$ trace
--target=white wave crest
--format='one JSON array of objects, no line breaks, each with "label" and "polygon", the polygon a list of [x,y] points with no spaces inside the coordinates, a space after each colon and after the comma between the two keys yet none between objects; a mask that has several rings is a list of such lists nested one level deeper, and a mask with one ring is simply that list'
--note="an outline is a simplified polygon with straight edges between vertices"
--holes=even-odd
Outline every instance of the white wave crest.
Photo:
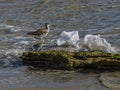
[{"label": "white wave crest", "polygon": [[84,39],[84,45],[86,46],[91,50],[95,50],[106,51],[112,53],[116,53],[115,47],[112,47],[111,44],[106,41],[106,39],[100,37],[100,35],[93,35],[89,34],[85,36]]},{"label": "white wave crest", "polygon": [[73,31],[69,32],[63,31],[60,36],[61,37],[57,40],[57,44],[58,46],[65,45],[69,45],[76,46],[78,41],[79,41],[79,36],[78,31]]},{"label": "white wave crest", "polygon": [[100,51],[105,51],[111,53],[116,53],[115,47],[111,46],[111,44],[107,42],[108,41],[104,38],[100,38],[102,37],[100,35],[96,35],[88,34],[82,39],[79,38],[79,36],[78,31],[73,31],[69,32],[63,31],[60,36],[60,37],[57,41],[57,45],[59,46],[68,44],[66,45],[69,45],[74,46],[79,49],[85,50]]}]

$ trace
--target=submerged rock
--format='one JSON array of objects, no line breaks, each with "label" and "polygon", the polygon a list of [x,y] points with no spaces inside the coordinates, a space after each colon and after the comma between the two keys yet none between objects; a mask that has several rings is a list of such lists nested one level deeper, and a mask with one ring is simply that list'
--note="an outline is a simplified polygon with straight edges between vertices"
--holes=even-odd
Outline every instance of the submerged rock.
[{"label": "submerged rock", "polygon": [[120,90],[120,72],[105,72],[100,74],[100,78],[99,78],[102,84],[107,87],[115,90]]},{"label": "submerged rock", "polygon": [[47,51],[31,52],[24,52],[22,56],[20,58],[24,61],[22,62],[26,65],[28,65],[41,68],[42,69],[56,69],[67,70],[71,70],[83,68],[87,68],[104,69],[115,69],[120,70],[120,54],[115,54],[103,52],[97,52],[99,51],[91,52],[72,52],[64,51],[50,50],[52,51]]}]

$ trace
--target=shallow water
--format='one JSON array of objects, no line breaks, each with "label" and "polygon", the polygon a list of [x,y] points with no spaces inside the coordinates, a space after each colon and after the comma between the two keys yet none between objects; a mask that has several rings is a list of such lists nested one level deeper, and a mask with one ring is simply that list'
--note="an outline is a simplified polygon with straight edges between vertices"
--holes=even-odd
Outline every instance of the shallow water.
[{"label": "shallow water", "polygon": [[[25,51],[29,51],[30,49],[31,41],[32,37],[28,36],[27,35],[28,32],[33,31],[40,27],[43,27],[45,22],[49,22],[51,24],[51,28],[50,32],[46,38],[44,39],[48,45],[49,44],[56,43],[56,41],[59,37],[62,31],[79,31],[79,35],[81,39],[84,39],[85,35],[90,34],[96,35],[100,34],[102,38],[103,38],[108,41],[111,45],[112,46],[116,48],[117,53],[120,53],[120,1],[118,0],[63,0],[10,0],[0,0],[0,86],[17,88],[22,87],[50,87],[57,88],[55,87],[63,88],[61,87],[72,88],[82,88],[79,90],[108,90],[101,82],[100,84],[99,77],[98,79],[99,74],[89,73],[68,72],[58,71],[54,72],[48,71],[31,71],[27,69],[27,66],[24,66],[18,57]],[[118,85],[120,84],[115,84]]]}]

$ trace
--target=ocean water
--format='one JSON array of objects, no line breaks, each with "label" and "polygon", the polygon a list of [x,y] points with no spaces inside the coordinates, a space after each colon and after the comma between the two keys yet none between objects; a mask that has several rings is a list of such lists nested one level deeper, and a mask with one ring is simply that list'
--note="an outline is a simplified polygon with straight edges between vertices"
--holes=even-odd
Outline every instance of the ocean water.
[{"label": "ocean water", "polygon": [[[97,45],[102,43],[102,46],[101,50],[106,51],[113,53],[120,53],[120,0],[0,0],[0,87],[23,88],[27,87],[32,88],[32,87],[59,88],[71,88],[79,90],[107,90],[114,89],[119,90],[120,81],[119,72],[112,72],[99,74],[97,73],[89,72],[85,73],[81,72],[56,71],[32,71],[28,69],[28,67],[23,65],[19,57],[25,51],[29,51],[32,43],[33,38],[27,35],[28,32],[33,31],[40,27],[44,27],[44,23],[48,22],[52,25],[49,34],[44,39],[45,43],[49,45],[56,44],[56,41],[60,38],[60,34],[64,31],[68,32],[73,31],[78,31],[79,37],[82,40],[86,40],[85,44],[88,45],[89,49],[96,50],[96,48],[101,48]],[[109,77],[106,85],[106,79],[107,75]],[[117,77],[117,81],[115,82],[116,79],[112,79]],[[109,48],[105,47],[109,46]],[[111,82],[110,80],[111,77]]]}]

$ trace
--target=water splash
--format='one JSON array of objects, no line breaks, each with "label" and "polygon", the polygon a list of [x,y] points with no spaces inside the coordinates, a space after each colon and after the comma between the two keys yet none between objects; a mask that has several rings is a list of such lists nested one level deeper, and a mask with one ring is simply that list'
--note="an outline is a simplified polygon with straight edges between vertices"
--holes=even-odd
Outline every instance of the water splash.
[{"label": "water splash", "polygon": [[105,51],[112,53],[116,53],[115,47],[111,46],[111,44],[107,42],[107,40],[103,38],[102,39],[100,35],[95,35],[89,34],[85,36],[84,39],[84,45],[88,47],[88,49],[92,50],[96,50]]},{"label": "water splash", "polygon": [[15,56],[19,57],[24,51],[24,49],[2,49],[0,53],[0,55],[9,56]]},{"label": "water splash", "polygon": [[67,45],[76,46],[78,41],[80,40],[79,37],[78,31],[73,31],[69,32],[63,31],[60,36],[60,37],[57,41],[57,45],[59,46],[63,45]]},{"label": "water splash", "polygon": [[4,49],[0,51],[0,67],[4,68],[7,67],[11,67],[15,66],[13,67],[17,66],[16,67],[21,65],[18,63],[22,63],[23,62],[19,61],[19,56],[23,54],[22,53],[25,51],[21,49],[6,49],[8,50]]},{"label": "water splash", "polygon": [[99,51],[105,51],[111,53],[117,53],[116,49],[114,48],[116,47],[110,46],[112,45],[108,42],[107,41],[105,38],[101,38],[101,36],[99,35],[94,35],[90,34],[84,35],[86,36],[82,39],[83,38],[79,38],[78,31],[73,31],[69,32],[63,31],[60,36],[61,37],[57,40],[57,44],[58,46],[67,45],[74,46],[80,50],[84,50]]}]

